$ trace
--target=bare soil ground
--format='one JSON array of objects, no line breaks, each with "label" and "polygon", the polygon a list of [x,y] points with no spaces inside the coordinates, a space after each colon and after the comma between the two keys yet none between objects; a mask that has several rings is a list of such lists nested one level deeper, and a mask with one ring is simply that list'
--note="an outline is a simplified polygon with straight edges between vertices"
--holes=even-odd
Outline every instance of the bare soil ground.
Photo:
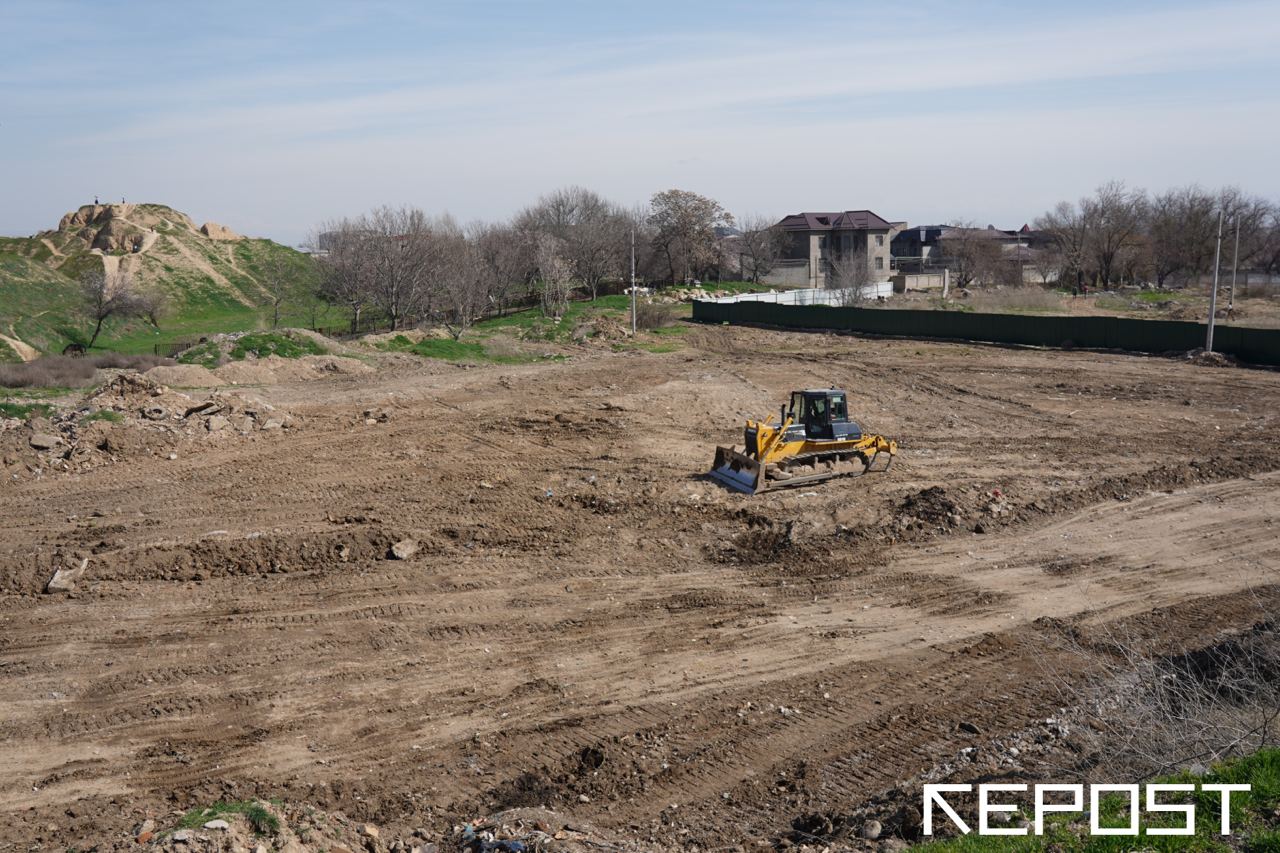
[{"label": "bare soil ground", "polygon": [[[279,798],[383,825],[385,838],[511,808],[545,805],[647,848],[683,844],[715,849],[779,838],[804,814],[843,812],[993,736],[1053,715],[1073,666],[1035,641],[1067,626],[1084,633],[1135,619],[1153,644],[1208,643],[1280,602],[1280,374],[1162,359],[712,328],[691,331],[688,348],[671,354],[594,352],[563,363],[396,371],[256,389],[301,420],[301,430],[4,486],[0,554],[0,849],[130,844],[134,825],[221,799]],[[704,479],[715,443],[740,442],[742,417],[770,413],[793,387],[845,386],[865,428],[897,438],[903,451],[890,473],[747,498]],[[71,596],[40,594],[57,551],[91,556],[85,577]],[[409,560],[387,559],[391,544],[412,537],[421,547]]]}]

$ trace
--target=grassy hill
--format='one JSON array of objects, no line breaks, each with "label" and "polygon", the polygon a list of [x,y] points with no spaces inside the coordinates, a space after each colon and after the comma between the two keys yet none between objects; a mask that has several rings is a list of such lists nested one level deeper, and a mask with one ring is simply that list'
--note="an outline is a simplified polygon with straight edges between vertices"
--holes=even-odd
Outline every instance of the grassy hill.
[{"label": "grassy hill", "polygon": [[[169,309],[158,330],[141,320],[113,321],[98,340],[99,347],[128,351],[148,351],[156,344],[210,332],[253,329],[270,322],[269,298],[262,282],[283,275],[299,293],[309,293],[318,273],[308,256],[269,240],[245,238],[211,222],[199,227],[186,215],[160,204],[87,205],[64,216],[57,228],[26,238],[0,238],[0,333],[48,353],[84,337],[89,325],[78,313],[78,279],[87,272],[117,269],[130,275],[139,286],[156,288],[166,295]],[[319,315],[322,310],[310,297],[296,297],[285,302],[283,322],[301,325],[333,320]],[[16,358],[13,347],[0,338],[0,360]]]}]

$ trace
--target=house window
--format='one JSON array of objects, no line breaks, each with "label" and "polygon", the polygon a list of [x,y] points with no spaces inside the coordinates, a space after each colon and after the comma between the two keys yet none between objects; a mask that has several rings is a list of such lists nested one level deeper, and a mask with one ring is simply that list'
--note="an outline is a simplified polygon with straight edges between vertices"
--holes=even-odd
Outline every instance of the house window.
[{"label": "house window", "polygon": [[875,245],[878,247],[882,247],[884,244],[884,235],[875,235]]},{"label": "house window", "polygon": [[884,266],[884,258],[881,256],[875,256],[875,268],[878,270],[883,270]]}]

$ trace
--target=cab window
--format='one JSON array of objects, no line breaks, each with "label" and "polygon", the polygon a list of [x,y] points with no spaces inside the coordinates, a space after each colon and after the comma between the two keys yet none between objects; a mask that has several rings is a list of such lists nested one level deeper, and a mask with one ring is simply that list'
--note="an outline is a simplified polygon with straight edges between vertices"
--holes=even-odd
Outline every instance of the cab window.
[{"label": "cab window", "polygon": [[830,398],[831,408],[831,417],[833,422],[842,422],[848,419],[846,398],[842,395],[834,395]]},{"label": "cab window", "polygon": [[803,421],[805,416],[804,401],[803,393],[794,393],[791,400],[790,409],[788,414],[794,423],[799,423]]},{"label": "cab window", "polygon": [[826,397],[815,397],[810,400],[809,416],[808,420],[813,423],[817,423],[822,424],[827,422],[828,409]]}]

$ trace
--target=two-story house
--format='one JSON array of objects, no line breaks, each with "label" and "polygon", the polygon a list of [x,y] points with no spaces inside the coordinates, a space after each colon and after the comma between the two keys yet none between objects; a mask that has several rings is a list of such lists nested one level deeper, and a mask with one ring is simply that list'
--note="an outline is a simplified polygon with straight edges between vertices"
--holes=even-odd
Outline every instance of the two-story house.
[{"label": "two-story house", "polygon": [[804,212],[784,217],[777,226],[786,236],[780,261],[767,279],[772,284],[799,287],[824,288],[836,269],[848,269],[850,264],[866,264],[866,282],[888,280],[890,273],[890,243],[898,225],[886,220],[869,210],[853,210],[840,212]]}]

